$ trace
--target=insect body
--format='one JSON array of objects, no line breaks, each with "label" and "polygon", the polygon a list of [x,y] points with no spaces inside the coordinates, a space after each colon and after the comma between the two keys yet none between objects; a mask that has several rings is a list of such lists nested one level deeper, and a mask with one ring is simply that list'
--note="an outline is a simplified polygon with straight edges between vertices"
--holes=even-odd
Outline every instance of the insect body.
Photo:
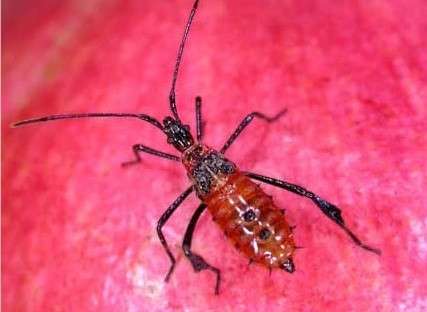
[{"label": "insect body", "polygon": [[252,260],[264,265],[269,268],[278,267],[283,269],[291,273],[295,270],[292,257],[295,249],[291,228],[286,221],[282,212],[274,204],[271,197],[264,193],[261,188],[242,173],[237,172],[227,177],[225,184],[221,187],[213,194],[207,198],[208,208],[215,220],[225,232],[225,233],[246,256]]},{"label": "insect body", "polygon": [[292,231],[280,209],[276,207],[272,199],[252,179],[272,185],[310,199],[325,215],[346,232],[349,237],[359,246],[373,253],[380,254],[380,251],[365,244],[346,226],[340,209],[312,192],[298,185],[253,173],[240,171],[235,164],[224,156],[227,150],[246,127],[256,118],[269,122],[277,121],[285,112],[284,109],[272,118],[258,112],[252,112],[244,118],[219,151],[210,148],[202,143],[203,134],[200,97],[196,97],[195,105],[196,115],[196,141],[192,136],[189,126],[182,123],[176,108],[175,86],[186,41],[198,4],[196,0],[190,14],[179,49],[172,80],[172,85],[169,95],[169,105],[173,116],[165,117],[162,123],[155,118],[145,114],[133,113],[93,113],[54,115],[20,121],[13,125],[16,126],[61,119],[90,118],[136,118],[149,123],[166,134],[167,140],[182,156],[177,156],[150,148],[142,144],[136,144],[132,147],[136,159],[123,163],[125,167],[140,162],[142,152],[173,161],[182,162],[192,183],[168,208],[162,215],[157,224],[157,234],[171,262],[170,268],[164,280],[168,281],[175,266],[175,260],[161,229],[179,206],[194,191],[202,202],[193,214],[185,232],[182,247],[185,255],[190,261],[195,271],[210,270],[216,274],[215,294],[219,294],[220,270],[207,262],[191,248],[193,235],[198,219],[207,208],[215,220],[235,246],[245,254],[252,261],[262,264],[269,268],[280,268],[290,273],[295,271],[293,256],[296,248],[292,235]]},{"label": "insect body", "polygon": [[262,189],[236,168],[235,164],[216,151],[200,144],[196,144],[183,153],[183,162],[196,189],[198,197],[206,204],[214,219],[230,239],[247,257],[268,267],[279,267],[293,273],[294,269],[292,258],[295,247],[290,226],[286,222],[283,214],[274,204],[271,197],[264,193]]}]

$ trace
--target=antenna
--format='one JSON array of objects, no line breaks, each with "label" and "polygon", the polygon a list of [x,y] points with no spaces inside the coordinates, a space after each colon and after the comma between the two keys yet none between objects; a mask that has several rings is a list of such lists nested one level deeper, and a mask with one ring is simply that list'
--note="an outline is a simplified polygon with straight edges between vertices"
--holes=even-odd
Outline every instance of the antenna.
[{"label": "antenna", "polygon": [[185,45],[190,29],[194,16],[196,12],[199,0],[196,0],[193,5],[187,22],[185,28],[183,36],[178,50],[178,54],[173,75],[172,84],[171,89],[169,95],[170,110],[171,110],[173,114],[175,119],[180,122],[180,118],[179,118],[176,106],[175,95],[175,87],[181,61]]},{"label": "antenna", "polygon": [[[143,114],[121,113],[83,113],[79,114],[68,114],[52,115],[29,119],[17,122],[11,125],[13,127],[17,127],[29,124],[64,119],[91,118],[95,117],[102,118],[112,117],[121,118],[137,118],[145,121],[162,130],[163,130],[162,124],[156,119],[148,115]],[[169,96],[170,108],[175,118],[179,123],[180,121],[177,111],[175,99],[175,87],[181,61],[185,45],[190,29],[194,16],[196,12],[199,0],[195,0],[187,22],[185,28],[184,33],[179,48],[174,71],[173,74],[172,84]]]},{"label": "antenna", "polygon": [[82,113],[80,114],[68,114],[52,115],[41,117],[29,119],[17,122],[11,125],[13,127],[17,127],[29,124],[49,121],[63,119],[91,118],[95,117],[104,118],[110,117],[125,118],[136,118],[145,121],[162,130],[163,130],[163,127],[159,121],[152,117],[148,115],[143,114],[121,113]]}]

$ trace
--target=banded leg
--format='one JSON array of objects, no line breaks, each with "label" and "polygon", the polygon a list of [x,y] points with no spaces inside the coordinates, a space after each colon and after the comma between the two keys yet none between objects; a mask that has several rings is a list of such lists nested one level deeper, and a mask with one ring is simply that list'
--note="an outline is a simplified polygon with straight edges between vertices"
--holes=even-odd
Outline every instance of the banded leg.
[{"label": "banded leg", "polygon": [[188,196],[193,190],[193,186],[191,186],[180,195],[168,208],[162,215],[158,221],[157,226],[157,232],[159,239],[167,254],[171,261],[171,265],[169,270],[165,278],[165,281],[168,282],[171,275],[174,269],[175,265],[175,259],[172,253],[169,248],[165,238],[162,232],[162,228],[171,216],[180,205]]},{"label": "banded leg", "polygon": [[135,156],[135,160],[127,161],[128,162],[123,162],[122,165],[124,167],[131,165],[137,164],[141,162],[141,158],[140,153],[143,152],[160,157],[167,159],[176,161],[180,161],[180,158],[177,156],[162,152],[143,145],[141,144],[134,144],[132,148]]},{"label": "banded leg", "polygon": [[269,123],[276,121],[282,116],[286,113],[286,108],[279,112],[279,113],[272,117],[269,117],[259,112],[253,112],[247,115],[241,122],[229,138],[219,152],[223,153],[227,150],[240,134],[251,122],[255,117],[262,119],[268,122]]},{"label": "banded leg", "polygon": [[311,199],[320,209],[324,214],[341,228],[345,231],[348,236],[352,239],[355,244],[364,249],[379,255],[382,254],[380,250],[372,247],[363,243],[345,224],[345,222],[341,215],[341,210],[337,207],[321,198],[317,195],[311,192],[300,186],[283,181],[253,173],[246,173],[247,176],[253,179],[278,187],[307,198]]},{"label": "banded leg", "polygon": [[191,251],[192,239],[196,225],[201,215],[207,207],[206,205],[202,203],[193,214],[191,219],[188,225],[185,233],[183,242],[182,247],[185,255],[190,261],[195,271],[199,272],[203,270],[210,270],[216,274],[216,279],[215,294],[218,295],[219,291],[221,276],[220,270],[218,268],[214,267],[209,264],[199,255]]},{"label": "banded leg", "polygon": [[200,143],[203,137],[203,124],[201,111],[201,107],[202,101],[200,96],[197,96],[195,102],[196,122],[196,133],[197,141]]}]

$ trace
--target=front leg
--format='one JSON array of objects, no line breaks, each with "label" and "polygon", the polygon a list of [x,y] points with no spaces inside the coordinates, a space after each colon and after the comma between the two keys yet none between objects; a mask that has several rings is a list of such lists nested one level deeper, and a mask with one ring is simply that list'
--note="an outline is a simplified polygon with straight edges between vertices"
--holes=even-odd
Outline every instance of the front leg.
[{"label": "front leg", "polygon": [[165,238],[162,232],[162,228],[171,216],[180,205],[188,196],[193,190],[193,186],[191,186],[178,197],[168,208],[162,215],[158,221],[157,226],[157,232],[159,239],[169,258],[170,258],[171,264],[170,268],[165,278],[165,281],[168,282],[171,275],[174,269],[175,265],[175,258],[170,250]]},{"label": "front leg", "polygon": [[380,255],[381,251],[377,249],[363,243],[345,224],[345,222],[341,215],[341,210],[336,206],[328,202],[317,195],[311,192],[300,186],[283,181],[253,173],[244,173],[249,177],[256,180],[281,188],[294,193],[308,198],[312,200],[321,210],[325,215],[345,231],[349,237],[353,240],[353,242],[362,248],[369,251]]},{"label": "front leg", "polygon": [[253,112],[249,114],[243,119],[235,130],[228,139],[220,151],[223,155],[227,150],[241,133],[252,121],[255,117],[256,117],[265,121],[269,123],[276,121],[282,116],[286,113],[287,109],[284,109],[278,113],[274,116],[273,117],[269,117],[259,112]]},{"label": "front leg", "polygon": [[131,165],[137,164],[141,162],[141,158],[140,153],[144,152],[153,155],[163,158],[176,161],[180,161],[180,158],[177,156],[162,152],[143,145],[141,144],[134,144],[132,148],[133,152],[135,156],[135,159],[133,160],[122,163],[122,166],[125,167]]},{"label": "front leg", "polygon": [[183,242],[182,247],[185,255],[190,261],[195,271],[199,272],[203,270],[210,270],[216,274],[216,279],[215,294],[218,295],[219,293],[220,279],[221,281],[220,274],[220,270],[217,268],[212,266],[208,263],[199,255],[195,253],[191,250],[192,239],[195,229],[197,223],[201,215],[207,207],[203,202],[197,209],[194,213],[188,225],[185,233]]}]

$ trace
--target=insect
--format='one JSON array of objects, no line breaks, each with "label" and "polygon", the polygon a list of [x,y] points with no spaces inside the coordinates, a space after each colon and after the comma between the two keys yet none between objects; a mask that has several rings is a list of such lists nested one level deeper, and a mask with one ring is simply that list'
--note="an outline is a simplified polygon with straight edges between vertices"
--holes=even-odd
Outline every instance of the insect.
[{"label": "insect", "polygon": [[169,105],[172,116],[165,117],[162,122],[146,114],[130,113],[92,113],[53,115],[25,120],[15,123],[15,127],[36,123],[62,119],[91,118],[97,117],[136,118],[145,121],[162,131],[167,136],[167,142],[180,152],[180,156],[162,152],[141,144],[133,145],[134,159],[122,164],[128,166],[141,162],[141,154],[146,153],[170,160],[182,163],[192,184],[168,207],[157,222],[157,233],[160,241],[171,262],[165,281],[168,281],[175,267],[175,259],[162,232],[163,227],[185,199],[192,193],[196,193],[201,203],[192,216],[185,232],[182,247],[184,253],[191,263],[196,272],[210,270],[216,275],[215,294],[219,293],[221,274],[220,270],[206,261],[203,257],[192,250],[192,238],[199,218],[206,209],[212,214],[213,218],[233,244],[252,261],[270,268],[279,268],[290,273],[295,272],[294,255],[297,248],[293,239],[292,228],[287,222],[282,212],[254,180],[281,188],[311,200],[321,211],[326,216],[347,233],[355,244],[368,251],[379,255],[381,251],[362,242],[346,225],[339,208],[310,191],[300,186],[284,181],[249,172],[241,172],[235,163],[225,157],[225,153],[243,131],[256,118],[271,123],[277,120],[286,113],[286,109],[281,111],[276,116],[270,117],[258,112],[252,112],[243,119],[219,151],[211,148],[203,144],[203,133],[201,107],[203,102],[199,96],[195,100],[196,124],[196,141],[192,136],[189,126],[183,123],[179,117],[176,104],[175,87],[185,46],[192,22],[200,0],[196,0],[189,15],[179,47],[169,95]]}]

